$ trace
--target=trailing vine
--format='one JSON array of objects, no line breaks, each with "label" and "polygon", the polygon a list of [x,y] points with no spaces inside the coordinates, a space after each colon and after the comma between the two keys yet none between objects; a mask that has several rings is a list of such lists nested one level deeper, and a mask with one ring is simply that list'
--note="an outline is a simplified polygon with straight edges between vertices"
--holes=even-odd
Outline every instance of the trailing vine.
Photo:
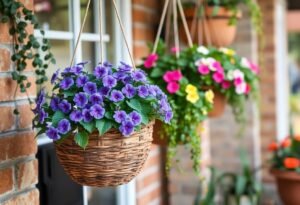
[{"label": "trailing vine", "polygon": [[[30,103],[31,103],[27,93],[27,89],[31,87],[31,82],[29,82],[28,76],[24,72],[28,65],[32,64],[34,71],[36,75],[36,79],[35,83],[38,85],[41,85],[47,81],[46,70],[49,66],[49,64],[54,64],[56,63],[53,55],[50,50],[51,47],[48,40],[44,38],[39,40],[33,33],[30,32],[30,28],[39,29],[39,25],[37,19],[32,10],[26,8],[24,4],[16,0],[0,0],[0,22],[9,25],[9,34],[12,38],[13,46],[13,53],[11,57],[12,62],[15,64],[15,68],[12,72],[12,79],[16,81],[17,85],[16,90],[19,89],[22,93],[26,93]],[[40,31],[43,37],[45,32],[41,29]]]}]

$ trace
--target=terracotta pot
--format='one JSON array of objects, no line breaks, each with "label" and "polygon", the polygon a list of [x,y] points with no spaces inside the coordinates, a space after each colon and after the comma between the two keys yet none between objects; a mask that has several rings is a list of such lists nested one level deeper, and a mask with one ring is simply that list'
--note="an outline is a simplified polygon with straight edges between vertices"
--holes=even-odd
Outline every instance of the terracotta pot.
[{"label": "terracotta pot", "polygon": [[272,170],[271,173],[273,174],[276,179],[277,189],[279,193],[281,199],[285,205],[300,205],[300,193],[299,195],[300,187],[300,174],[293,172],[286,171]]},{"label": "terracotta pot", "polygon": [[226,105],[226,99],[225,95],[217,91],[214,91],[214,96],[215,94],[214,99],[213,110],[210,112],[209,112],[208,116],[213,118],[214,117],[219,117],[224,113]]},{"label": "terracotta pot", "polygon": [[[205,19],[198,17],[196,21],[196,28],[194,29],[195,33],[192,33],[193,42],[196,44],[212,45],[218,47],[225,47],[229,45],[233,42],[236,35],[236,29],[237,31],[236,25],[229,25],[230,19],[234,14],[229,10],[223,7],[219,8],[217,13],[213,13],[214,7],[205,7],[205,13],[206,17]],[[194,18],[195,12],[196,7],[185,8],[185,14],[190,31],[193,32],[192,30],[193,24],[195,17]],[[187,42],[186,35],[182,23],[180,25],[180,36],[183,41]],[[241,12],[238,12],[237,18],[241,18]]]}]

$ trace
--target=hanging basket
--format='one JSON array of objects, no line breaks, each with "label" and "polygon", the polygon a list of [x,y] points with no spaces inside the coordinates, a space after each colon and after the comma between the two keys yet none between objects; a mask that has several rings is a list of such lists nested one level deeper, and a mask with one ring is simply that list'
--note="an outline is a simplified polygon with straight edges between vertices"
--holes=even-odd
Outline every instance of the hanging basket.
[{"label": "hanging basket", "polygon": [[151,147],[153,128],[153,122],[152,122],[145,126],[139,131],[134,133],[128,137],[124,137],[117,129],[112,129],[102,136],[99,136],[98,133],[94,133],[89,136],[89,143],[85,150],[79,147],[75,142],[72,137],[67,138],[60,144],[55,144],[57,154],[59,161],[65,170],[72,179],[79,184],[87,186],[103,187],[110,186],[115,186],[125,184],[132,180],[141,170],[148,156]]},{"label": "hanging basket", "polygon": [[[195,34],[192,39],[194,43],[202,43],[205,45],[212,45],[218,47],[225,47],[233,43],[236,35],[237,25],[230,25],[230,19],[233,15],[231,11],[223,7],[220,7],[215,14],[214,7],[205,7],[205,15],[207,16],[204,20],[197,17],[195,28],[194,27]],[[185,14],[190,31],[192,29],[195,18],[196,10],[195,12],[196,7],[190,7],[185,9]],[[187,39],[182,28],[180,30],[180,36],[183,41],[187,43]],[[240,11],[236,14],[237,18],[241,18],[241,13]]]},{"label": "hanging basket", "polygon": [[214,99],[213,110],[209,112],[208,116],[212,118],[219,117],[224,113],[226,105],[226,97],[221,93],[217,91],[214,91],[214,96],[215,94]]}]

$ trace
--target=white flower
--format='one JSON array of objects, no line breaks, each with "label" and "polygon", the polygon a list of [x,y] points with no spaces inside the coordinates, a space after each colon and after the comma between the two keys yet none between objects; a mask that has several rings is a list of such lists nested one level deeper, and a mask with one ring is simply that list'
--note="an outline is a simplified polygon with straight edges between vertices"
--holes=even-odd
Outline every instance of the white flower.
[{"label": "white flower", "polygon": [[244,80],[244,73],[243,73],[239,70],[237,69],[233,71],[233,77],[234,79],[238,78],[242,78],[240,79]]},{"label": "white flower", "polygon": [[231,81],[234,79],[234,72],[235,71],[231,70],[227,73],[227,79]]},{"label": "white flower", "polygon": [[248,68],[250,68],[251,67],[250,63],[247,58],[243,57],[241,60],[241,66]]},{"label": "white flower", "polygon": [[242,83],[237,86],[236,86],[235,90],[237,94],[244,94],[245,93],[247,88],[247,84],[244,82]]},{"label": "white flower", "polygon": [[204,46],[200,46],[197,48],[197,52],[198,52],[204,55],[208,55],[209,54],[209,50],[205,47]]},{"label": "white flower", "polygon": [[201,65],[202,63],[202,59],[200,59],[196,61],[195,64],[197,67]]}]

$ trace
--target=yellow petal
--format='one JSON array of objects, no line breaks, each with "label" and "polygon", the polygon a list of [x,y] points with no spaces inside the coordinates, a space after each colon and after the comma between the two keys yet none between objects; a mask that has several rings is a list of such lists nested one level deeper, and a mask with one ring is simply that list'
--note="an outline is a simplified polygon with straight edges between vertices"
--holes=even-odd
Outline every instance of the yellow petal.
[{"label": "yellow petal", "polygon": [[213,103],[214,98],[214,94],[212,90],[209,90],[205,92],[205,98],[208,102]]},{"label": "yellow petal", "polygon": [[197,88],[194,86],[190,84],[189,83],[186,87],[185,91],[190,94],[191,93],[196,93],[197,92]]},{"label": "yellow petal", "polygon": [[194,104],[195,103],[199,100],[199,96],[198,93],[191,93],[193,94],[188,94],[186,98],[187,100],[188,101]]}]

